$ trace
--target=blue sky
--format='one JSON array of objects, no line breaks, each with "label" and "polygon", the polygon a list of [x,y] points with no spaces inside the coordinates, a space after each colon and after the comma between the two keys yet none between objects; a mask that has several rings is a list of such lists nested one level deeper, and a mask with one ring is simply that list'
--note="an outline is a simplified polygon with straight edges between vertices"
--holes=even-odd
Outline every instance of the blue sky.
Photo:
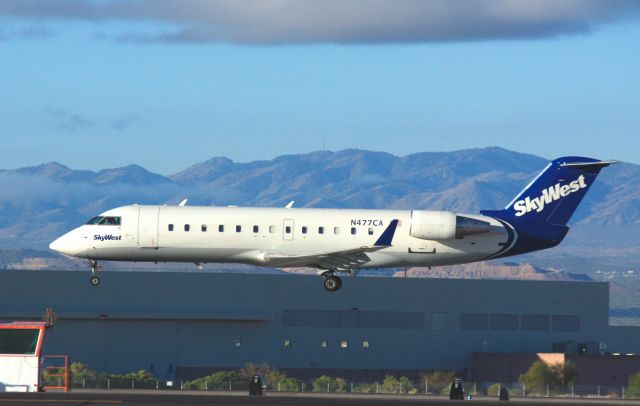
[{"label": "blue sky", "polygon": [[[325,2],[327,9],[317,10],[321,1],[305,9],[303,0],[299,0],[293,11],[279,9],[276,19],[272,8],[258,9],[250,2],[204,2],[74,0],[57,2],[9,1],[0,5],[0,168],[13,168],[54,161],[79,169],[98,169],[135,163],[167,175],[217,155],[243,162],[323,149],[363,148],[403,155],[421,151],[445,151],[496,145],[549,158],[570,154],[640,163],[640,23],[638,9],[629,5],[613,11],[596,0],[584,1],[576,8],[567,7],[560,16],[546,10],[514,9],[493,20],[503,1],[479,0],[490,12],[464,13],[454,8],[446,13],[445,23],[424,17],[432,10],[413,9],[415,2],[377,0],[365,20],[360,2]],[[389,3],[401,11],[387,18]],[[303,24],[307,14],[314,23]],[[595,10],[584,11],[593,2]]]}]

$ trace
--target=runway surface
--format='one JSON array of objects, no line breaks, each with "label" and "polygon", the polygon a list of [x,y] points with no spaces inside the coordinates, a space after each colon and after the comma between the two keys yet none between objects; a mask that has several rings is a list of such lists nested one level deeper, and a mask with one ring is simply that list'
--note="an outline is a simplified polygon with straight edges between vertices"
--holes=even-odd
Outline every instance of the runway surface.
[{"label": "runway surface", "polygon": [[[166,406],[181,405],[232,405],[236,406],[251,405],[316,406],[328,405],[335,406],[352,406],[379,405],[400,406],[425,405],[430,406],[462,404],[504,405],[508,402],[500,402],[496,399],[486,397],[462,401],[451,401],[444,397],[411,395],[401,396],[344,394],[270,394],[265,397],[250,397],[244,393],[236,392],[229,392],[155,391],[138,390],[134,391],[104,391],[78,390],[71,393],[0,393],[0,406],[8,406],[41,405],[45,406],[62,405],[76,406],[85,405],[133,405],[137,406],[156,405]],[[511,402],[521,406],[528,405],[582,405],[586,404],[601,405],[640,405],[640,401],[597,399],[528,399],[514,398]]]}]

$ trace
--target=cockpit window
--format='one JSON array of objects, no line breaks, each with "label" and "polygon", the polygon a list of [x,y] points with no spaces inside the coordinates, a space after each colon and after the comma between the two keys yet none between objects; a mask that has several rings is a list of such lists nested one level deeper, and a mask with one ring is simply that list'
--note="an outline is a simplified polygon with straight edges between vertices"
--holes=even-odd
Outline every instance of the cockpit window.
[{"label": "cockpit window", "polygon": [[105,216],[98,216],[93,218],[86,223],[89,225],[121,225],[121,217]]},{"label": "cockpit window", "polygon": [[94,225],[99,223],[103,218],[102,216],[96,216],[87,222],[86,224],[90,225]]},{"label": "cockpit window", "polygon": [[121,223],[121,217],[105,217],[97,224],[102,225],[120,225]]}]

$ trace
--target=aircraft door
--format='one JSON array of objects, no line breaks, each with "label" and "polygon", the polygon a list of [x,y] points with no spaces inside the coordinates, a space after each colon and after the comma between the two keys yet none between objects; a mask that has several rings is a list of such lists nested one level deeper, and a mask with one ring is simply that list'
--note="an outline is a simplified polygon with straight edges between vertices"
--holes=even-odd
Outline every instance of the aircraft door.
[{"label": "aircraft door", "polygon": [[147,206],[139,206],[138,231],[138,246],[142,248],[158,248],[158,233],[159,207]]},{"label": "aircraft door", "polygon": [[294,220],[292,219],[284,219],[283,222],[283,239],[286,240],[293,240],[294,236]]}]

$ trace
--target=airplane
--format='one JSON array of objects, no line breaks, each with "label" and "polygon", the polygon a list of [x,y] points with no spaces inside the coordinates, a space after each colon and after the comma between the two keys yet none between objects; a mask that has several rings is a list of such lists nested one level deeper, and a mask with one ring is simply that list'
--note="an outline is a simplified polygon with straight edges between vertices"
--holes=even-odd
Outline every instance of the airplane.
[{"label": "airplane", "polygon": [[316,267],[327,291],[337,291],[343,285],[339,273],[355,275],[360,269],[420,266],[436,266],[466,263],[505,257],[554,247],[561,242],[569,230],[567,223],[602,169],[618,161],[569,156],[552,160],[503,210],[483,210],[478,214],[467,214],[448,211],[303,208],[292,208],[293,202],[281,208],[186,206],[186,199],[177,206],[157,205],[127,205],[104,212],[52,242],[49,248],[65,255],[89,260],[92,274],[89,282],[96,287],[100,282],[98,261],[193,262],[199,267],[207,263],[241,263],[275,268],[302,267]]}]

